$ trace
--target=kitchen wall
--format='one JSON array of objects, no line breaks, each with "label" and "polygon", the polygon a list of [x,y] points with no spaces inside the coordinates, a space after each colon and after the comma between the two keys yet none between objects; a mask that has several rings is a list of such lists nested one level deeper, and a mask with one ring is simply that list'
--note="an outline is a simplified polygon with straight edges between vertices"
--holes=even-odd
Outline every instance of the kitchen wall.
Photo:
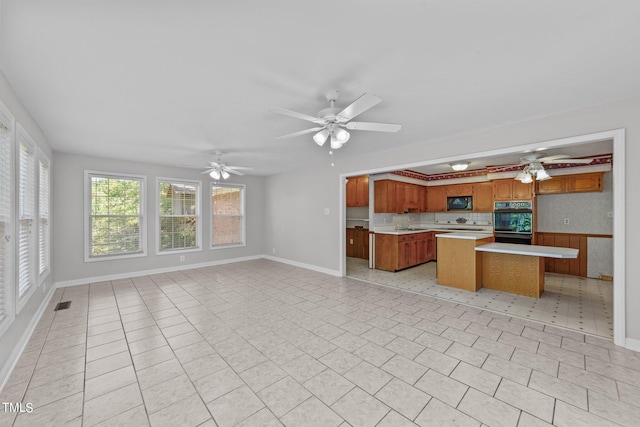
[{"label": "kitchen wall", "polygon": [[[341,237],[340,207],[344,200],[343,187],[339,174],[356,175],[366,173],[377,173],[383,168],[395,169],[410,167],[421,161],[448,161],[456,157],[468,159],[472,156],[483,157],[487,151],[532,144],[539,146],[548,141],[622,128],[626,129],[625,157],[617,157],[614,152],[614,165],[627,163],[628,183],[625,198],[626,215],[630,220],[625,223],[627,236],[640,236],[640,222],[631,220],[640,209],[640,194],[631,182],[632,165],[640,161],[640,98],[636,97],[606,104],[510,124],[440,139],[423,141],[412,146],[398,147],[393,144],[393,135],[389,135],[389,150],[381,152],[369,152],[361,146],[367,142],[364,136],[354,139],[342,148],[344,155],[337,160],[333,168],[327,161],[327,166],[274,175],[266,178],[265,216],[266,220],[265,252],[270,254],[274,247],[279,257],[293,263],[311,266],[322,271],[339,274],[342,260],[341,249],[344,244]],[[640,239],[625,239],[626,274],[629,279],[625,285],[626,305],[626,335],[640,345],[640,311],[632,309],[640,303],[640,287],[633,286],[631,278],[640,277],[640,264],[634,262],[633,255],[640,252]],[[300,237],[300,228],[305,229],[305,240]],[[325,215],[325,209],[329,209],[329,214]]]},{"label": "kitchen wall", "polygon": [[[264,206],[263,177],[232,177],[226,182],[246,184],[246,247],[210,249],[210,225],[211,211],[209,186],[212,179],[196,170],[61,153],[55,152],[54,158],[52,202],[54,215],[53,228],[57,232],[53,244],[54,281],[61,284],[72,284],[98,280],[104,276],[125,275],[159,269],[178,269],[203,263],[219,262],[241,258],[261,256],[263,252]],[[88,262],[84,262],[84,170],[92,170],[143,175],[147,177],[146,231],[147,235],[147,256],[128,259]],[[184,253],[185,261],[179,262],[180,254],[156,254],[156,187],[156,177],[183,179],[201,181],[202,185],[202,251]]]},{"label": "kitchen wall", "polygon": [[[538,231],[568,233],[609,234],[613,234],[613,218],[608,215],[613,212],[613,196],[612,173],[608,172],[603,175],[603,192],[597,192],[538,195],[537,200],[537,223]],[[568,224],[563,223],[565,219],[569,220]]]}]

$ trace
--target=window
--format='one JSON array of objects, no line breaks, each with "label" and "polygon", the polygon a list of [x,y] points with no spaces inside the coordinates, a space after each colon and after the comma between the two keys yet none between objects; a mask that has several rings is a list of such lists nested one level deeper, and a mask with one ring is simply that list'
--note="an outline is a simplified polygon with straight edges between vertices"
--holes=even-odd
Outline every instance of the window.
[{"label": "window", "polygon": [[88,187],[87,192],[87,215],[85,261],[93,261],[146,255],[146,244],[144,232],[144,216],[143,203],[146,180],[144,176],[116,174],[89,171],[85,171],[85,182]]},{"label": "window", "polygon": [[18,260],[17,297],[19,311],[35,288],[35,245],[34,234],[36,218],[35,203],[35,145],[25,131],[18,125],[16,136],[18,155],[18,170],[17,174],[18,180],[18,248],[17,252]]},{"label": "window", "polygon": [[241,185],[228,185],[212,183],[212,247],[239,246],[245,245],[245,200],[245,186]]},{"label": "window", "polygon": [[39,193],[38,216],[38,250],[39,266],[38,271],[41,281],[48,274],[50,267],[50,223],[49,219],[50,201],[50,163],[48,158],[40,150],[38,163],[39,165],[39,184],[38,189]]},{"label": "window", "polygon": [[195,181],[183,181],[158,178],[159,204],[159,245],[158,252],[168,253],[176,251],[201,250],[200,241],[200,183]]},{"label": "window", "polygon": [[11,240],[12,230],[12,212],[14,208],[12,201],[13,175],[13,167],[14,119],[4,105],[0,101],[0,336],[13,321],[13,307],[12,300],[13,290],[12,285],[13,281],[12,270],[14,244]]}]

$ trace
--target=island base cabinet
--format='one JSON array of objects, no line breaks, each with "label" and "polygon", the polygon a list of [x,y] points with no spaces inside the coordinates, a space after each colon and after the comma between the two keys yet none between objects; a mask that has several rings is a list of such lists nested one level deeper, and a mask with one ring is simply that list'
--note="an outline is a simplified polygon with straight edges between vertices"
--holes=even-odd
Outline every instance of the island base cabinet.
[{"label": "island base cabinet", "polygon": [[494,237],[477,240],[466,239],[438,238],[437,243],[437,254],[438,258],[437,267],[437,279],[439,284],[475,292],[482,287],[482,254],[475,251],[475,247],[481,245],[492,242]]},{"label": "island base cabinet", "polygon": [[489,289],[517,294],[535,298],[539,298],[544,291],[544,274],[545,266],[543,257],[523,255],[486,252],[481,252],[482,274],[482,287]]}]

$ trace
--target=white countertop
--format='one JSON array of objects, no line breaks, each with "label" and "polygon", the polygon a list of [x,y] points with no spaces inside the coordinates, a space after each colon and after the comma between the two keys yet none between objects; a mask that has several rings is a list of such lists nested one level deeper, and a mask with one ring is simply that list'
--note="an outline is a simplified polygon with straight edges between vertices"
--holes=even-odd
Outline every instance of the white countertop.
[{"label": "white countertop", "polygon": [[507,243],[491,243],[475,247],[476,251],[522,255],[556,258],[577,258],[578,254],[578,249],[546,246],[534,245],[526,245]]},{"label": "white countertop", "polygon": [[471,240],[479,240],[493,237],[493,233],[483,232],[461,232],[458,231],[445,234],[436,234],[435,237],[440,238],[466,239]]},{"label": "white countertop", "polygon": [[419,229],[409,230],[405,229],[397,230],[393,229],[387,230],[374,229],[373,231],[377,234],[383,234],[402,235],[414,233],[431,232],[466,234],[470,233],[475,234],[479,233],[493,235],[492,230],[473,229],[465,230],[459,230],[448,229],[440,227],[438,228],[425,227]]}]

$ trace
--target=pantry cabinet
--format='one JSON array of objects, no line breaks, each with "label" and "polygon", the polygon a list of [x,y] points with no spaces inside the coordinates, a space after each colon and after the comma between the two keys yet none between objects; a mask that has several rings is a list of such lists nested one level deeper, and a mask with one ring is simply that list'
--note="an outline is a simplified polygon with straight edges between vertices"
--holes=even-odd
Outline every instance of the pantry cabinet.
[{"label": "pantry cabinet", "polygon": [[369,205],[369,176],[357,176],[348,178],[346,185],[346,207],[360,207]]}]

